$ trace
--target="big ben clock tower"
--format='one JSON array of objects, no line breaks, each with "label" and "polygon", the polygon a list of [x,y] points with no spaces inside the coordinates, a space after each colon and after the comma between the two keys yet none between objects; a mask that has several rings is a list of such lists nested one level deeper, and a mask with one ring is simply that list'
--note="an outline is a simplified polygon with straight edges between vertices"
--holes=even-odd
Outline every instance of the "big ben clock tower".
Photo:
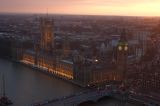
[{"label": "big ben clock tower", "polygon": [[126,78],[127,65],[128,51],[128,47],[129,49],[127,40],[126,36],[126,32],[124,29],[123,32],[118,43],[117,48],[117,69],[121,78],[121,79],[123,82]]}]

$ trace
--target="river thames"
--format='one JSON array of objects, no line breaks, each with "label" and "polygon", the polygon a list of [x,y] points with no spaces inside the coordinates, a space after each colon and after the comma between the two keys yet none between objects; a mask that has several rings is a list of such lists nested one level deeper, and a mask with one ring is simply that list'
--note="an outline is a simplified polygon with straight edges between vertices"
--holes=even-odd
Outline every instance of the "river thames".
[{"label": "river thames", "polygon": [[[6,88],[6,93],[8,97],[12,100],[14,104],[10,106],[29,106],[33,103],[35,103],[47,100],[61,97],[69,95],[83,91],[85,89],[80,87],[63,80],[49,76],[40,72],[36,71],[35,70],[17,63],[14,63],[10,61],[2,59],[0,59],[0,95],[2,95],[2,74],[6,75],[5,76]],[[99,102],[95,104],[91,103],[84,104],[84,106],[119,106],[119,101],[112,99],[104,99]],[[127,106],[133,106],[135,105],[127,104]]]}]

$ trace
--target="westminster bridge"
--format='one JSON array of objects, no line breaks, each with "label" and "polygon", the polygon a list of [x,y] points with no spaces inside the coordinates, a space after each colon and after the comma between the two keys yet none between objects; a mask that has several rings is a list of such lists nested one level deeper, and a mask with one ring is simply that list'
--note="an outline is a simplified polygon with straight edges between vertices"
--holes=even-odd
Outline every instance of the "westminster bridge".
[{"label": "westminster bridge", "polygon": [[95,103],[102,98],[107,97],[111,97],[115,99],[117,99],[121,101],[123,101],[117,105],[120,106],[124,106],[128,103],[133,103],[138,105],[136,106],[159,106],[160,102],[158,102],[149,98],[146,98],[139,95],[129,94],[124,93],[120,93],[120,91],[114,90],[110,90],[105,88],[105,89],[90,90],[86,90],[86,91],[71,95],[62,97],[62,98],[55,99],[46,101],[39,103],[34,104],[31,106],[77,106],[83,103],[88,102],[93,102]]}]

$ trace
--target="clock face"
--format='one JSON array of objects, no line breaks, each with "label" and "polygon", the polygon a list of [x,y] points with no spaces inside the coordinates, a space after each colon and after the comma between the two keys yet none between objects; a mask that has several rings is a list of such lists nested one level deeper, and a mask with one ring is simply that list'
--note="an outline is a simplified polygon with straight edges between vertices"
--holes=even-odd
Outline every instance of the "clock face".
[{"label": "clock face", "polygon": [[127,51],[128,50],[128,46],[125,46],[124,50]]},{"label": "clock face", "polygon": [[122,46],[119,46],[118,49],[120,52],[122,50]]}]

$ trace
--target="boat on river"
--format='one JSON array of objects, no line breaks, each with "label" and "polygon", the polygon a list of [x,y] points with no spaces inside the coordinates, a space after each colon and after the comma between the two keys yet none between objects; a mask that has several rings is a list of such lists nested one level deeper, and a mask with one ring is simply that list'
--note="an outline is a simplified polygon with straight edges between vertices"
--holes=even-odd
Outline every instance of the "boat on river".
[{"label": "boat on river", "polygon": [[2,78],[2,82],[3,86],[2,84],[3,90],[3,94],[0,98],[0,106],[7,106],[13,104],[11,100],[6,96],[5,89],[5,79],[3,74]]}]

